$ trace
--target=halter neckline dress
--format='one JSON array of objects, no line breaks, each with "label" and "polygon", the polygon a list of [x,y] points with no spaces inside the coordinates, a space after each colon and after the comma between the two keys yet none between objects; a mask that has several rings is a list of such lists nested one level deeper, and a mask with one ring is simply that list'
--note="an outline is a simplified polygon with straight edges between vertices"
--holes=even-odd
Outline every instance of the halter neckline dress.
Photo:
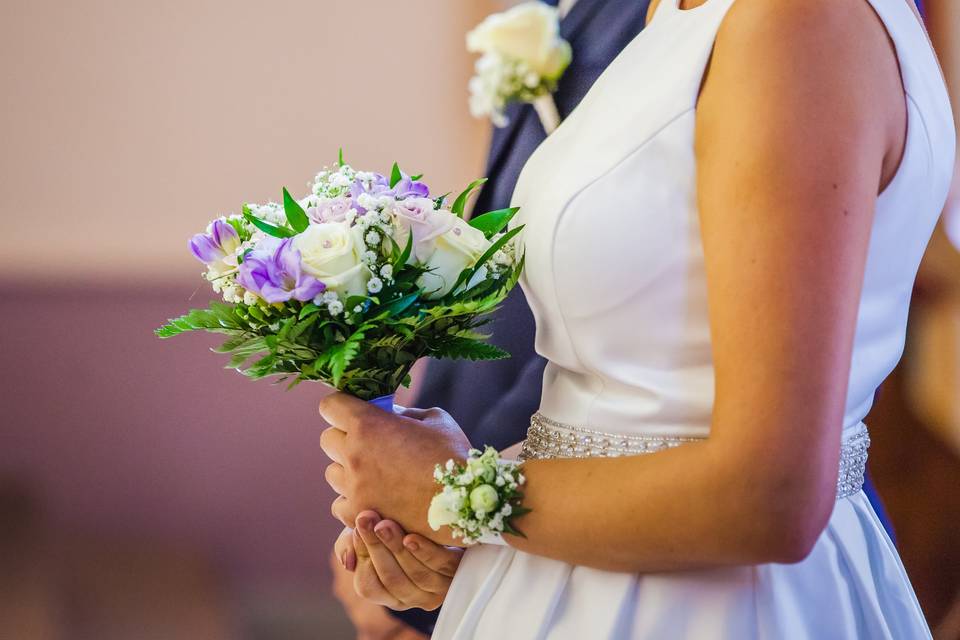
[{"label": "halter neckline dress", "polygon": [[[536,350],[548,360],[540,411],[527,441],[531,455],[591,455],[627,447],[682,446],[683,439],[708,437],[714,392],[703,253],[696,202],[694,138],[697,96],[719,27],[734,0],[710,0],[695,9],[681,10],[677,0],[663,0],[650,24],[608,68],[572,115],[541,145],[525,167],[513,199],[522,225],[527,264],[522,284],[537,321]],[[433,637],[442,640],[725,639],[929,639],[930,633],[896,551],[857,484],[855,469],[811,555],[797,565],[771,564],[657,574],[613,573],[577,566],[500,546],[480,545],[467,551],[443,606]],[[950,106],[939,68],[921,24],[905,0],[863,0],[871,3],[895,44],[905,89],[908,120],[905,154],[894,178],[877,200],[856,329],[841,449],[865,444],[865,419],[878,388],[902,354],[909,303],[918,265],[944,203],[953,172],[955,135]],[[862,470],[862,460],[854,456],[849,464]]]}]

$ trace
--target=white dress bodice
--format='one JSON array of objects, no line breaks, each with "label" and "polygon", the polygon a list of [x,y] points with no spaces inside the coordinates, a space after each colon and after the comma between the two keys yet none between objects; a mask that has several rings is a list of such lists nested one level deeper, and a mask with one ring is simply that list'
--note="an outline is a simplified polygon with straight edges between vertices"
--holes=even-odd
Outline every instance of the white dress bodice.
[{"label": "white dress bodice", "polygon": [[[515,222],[525,224],[526,269],[522,285],[537,320],[537,351],[548,360],[540,412],[559,422],[592,426],[608,431],[680,436],[707,436],[713,402],[713,374],[702,248],[696,201],[696,169],[693,141],[698,92],[717,29],[732,0],[712,0],[695,9],[680,11],[675,0],[664,0],[652,24],[615,61],[565,123],[540,146],[523,171],[513,201],[521,210]],[[953,123],[947,96],[922,27],[904,0],[875,0],[875,8],[888,26],[901,57],[909,120],[905,152],[899,172],[878,200],[860,302],[844,422],[846,430],[859,425],[870,409],[875,391],[899,360],[903,346],[909,301],[917,268],[944,201],[952,177]]]},{"label": "white dress bodice", "polygon": [[[659,438],[708,437],[714,390],[706,285],[696,197],[695,118],[699,90],[718,29],[734,0],[710,0],[695,9],[680,11],[677,0],[663,0],[652,21],[603,74],[580,105],[538,149],[522,173],[515,195],[527,264],[522,284],[537,321],[537,349],[547,360],[540,413],[551,421],[621,434]],[[795,565],[770,564],[657,574],[610,573],[500,547],[482,544],[467,551],[446,599],[433,637],[442,640],[530,639],[691,640],[898,640],[931,637],[896,551],[862,490],[839,494],[832,516],[809,556]],[[857,320],[844,422],[844,441],[856,438],[878,387],[900,358],[911,292],[918,265],[946,197],[954,165],[955,130],[943,80],[921,24],[905,0],[868,0],[890,33],[898,55],[906,96],[908,121],[905,151],[896,175],[877,201]]]}]

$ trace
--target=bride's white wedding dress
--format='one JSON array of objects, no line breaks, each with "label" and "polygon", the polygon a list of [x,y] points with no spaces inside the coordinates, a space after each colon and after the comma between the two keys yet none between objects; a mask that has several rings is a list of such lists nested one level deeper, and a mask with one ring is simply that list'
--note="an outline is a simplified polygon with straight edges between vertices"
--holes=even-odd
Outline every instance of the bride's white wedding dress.
[{"label": "bride's white wedding dress", "polygon": [[[541,407],[527,442],[527,455],[594,455],[648,451],[708,435],[713,397],[713,377],[702,250],[695,196],[694,122],[697,94],[718,28],[734,0],[710,0],[696,9],[679,10],[678,0],[663,0],[651,23],[611,65],[579,107],[537,151],[524,170],[514,198],[525,230],[527,265],[523,286],[537,319],[537,350],[548,359]],[[791,565],[774,564],[660,574],[611,573],[526,554],[507,547],[480,545],[466,553],[445,603],[433,638],[487,640],[640,638],[653,640],[770,639],[909,639],[929,637],[929,631],[895,549],[860,488],[868,439],[863,423],[877,388],[901,356],[911,290],[918,265],[946,197],[953,167],[954,128],[946,91],[923,29],[905,0],[869,0],[888,29],[897,50],[907,95],[908,125],[905,156],[895,178],[878,200],[861,297],[846,407],[838,497],[832,517],[807,560]]]}]

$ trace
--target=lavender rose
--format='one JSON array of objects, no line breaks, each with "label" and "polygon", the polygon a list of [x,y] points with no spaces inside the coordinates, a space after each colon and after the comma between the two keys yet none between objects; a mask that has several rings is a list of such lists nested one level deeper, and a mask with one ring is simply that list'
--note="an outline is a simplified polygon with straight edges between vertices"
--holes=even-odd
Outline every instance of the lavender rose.
[{"label": "lavender rose", "polygon": [[353,204],[351,200],[347,198],[320,198],[314,205],[307,208],[306,212],[309,218],[315,223],[342,222],[346,220],[348,211],[353,208]]},{"label": "lavender rose", "polygon": [[388,196],[400,200],[411,198],[425,198],[429,196],[429,188],[425,183],[413,180],[406,174],[402,174],[402,179],[391,189],[389,180],[381,174],[374,173],[372,179],[365,181],[358,178],[351,187],[350,197],[354,208],[361,214],[365,214],[367,209],[361,206],[359,202],[361,194],[376,197]]},{"label": "lavender rose", "polygon": [[300,252],[294,248],[291,237],[278,242],[272,240],[261,242],[261,248],[246,255],[239,267],[237,282],[247,290],[259,296],[269,303],[279,303],[293,299],[301,301],[310,301],[325,290],[325,284],[307,273],[302,269]]},{"label": "lavender rose", "polygon": [[394,239],[402,247],[406,246],[411,232],[413,239],[413,249],[411,253],[411,262],[425,262],[430,258],[436,247],[436,239],[452,229],[458,217],[448,211],[434,209],[434,202],[428,198],[413,197],[392,204],[389,211],[393,218],[395,233]]}]

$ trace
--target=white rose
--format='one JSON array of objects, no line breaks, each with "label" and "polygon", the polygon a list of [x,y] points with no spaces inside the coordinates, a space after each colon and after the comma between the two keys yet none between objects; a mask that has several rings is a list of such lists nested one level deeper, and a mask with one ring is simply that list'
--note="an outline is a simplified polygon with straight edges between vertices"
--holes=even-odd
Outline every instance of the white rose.
[{"label": "white rose", "polygon": [[472,52],[486,54],[493,53],[505,58],[524,62],[531,70],[548,79],[557,79],[572,59],[569,44],[559,37],[559,19],[557,9],[540,2],[525,2],[501,13],[491,15],[467,35],[467,49]]},{"label": "white rose", "polygon": [[472,490],[469,497],[471,509],[476,513],[491,513],[499,504],[499,496],[495,488],[488,484],[484,484],[477,487]]},{"label": "white rose", "polygon": [[[423,266],[430,269],[419,278],[417,283],[430,299],[438,299],[448,294],[455,284],[460,274],[465,268],[472,267],[491,245],[482,232],[472,227],[465,221],[451,214],[453,219],[451,228],[444,234],[436,238],[435,249]],[[468,286],[473,286],[473,280]]]},{"label": "white rose", "polygon": [[460,518],[460,512],[466,501],[461,493],[455,490],[446,487],[442,492],[434,496],[430,504],[428,512],[428,524],[435,531],[439,530],[442,526],[454,524],[458,522]]},{"label": "white rose", "polygon": [[336,222],[310,225],[305,231],[294,238],[293,245],[301,253],[301,261],[304,271],[322,281],[329,290],[344,296],[357,295],[366,295],[366,283],[370,276],[370,270],[361,262],[361,254],[364,248],[355,226],[351,228],[345,224]]},{"label": "white rose", "polygon": [[493,482],[496,476],[496,471],[486,460],[479,458],[472,458],[467,461],[466,466],[469,471],[476,477],[483,479],[486,482]]}]

